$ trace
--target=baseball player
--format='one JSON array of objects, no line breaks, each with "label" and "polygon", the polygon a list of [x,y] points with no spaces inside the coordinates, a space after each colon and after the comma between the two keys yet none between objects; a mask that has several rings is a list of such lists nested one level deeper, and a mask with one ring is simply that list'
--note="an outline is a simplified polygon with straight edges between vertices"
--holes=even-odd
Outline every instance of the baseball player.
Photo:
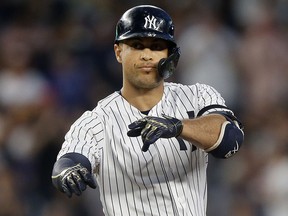
[{"label": "baseball player", "polygon": [[150,5],[140,5],[127,10],[117,23],[114,50],[117,61],[122,65],[123,77],[123,87],[100,101],[92,111],[86,111],[71,127],[65,136],[65,140],[59,153],[52,172],[52,181],[54,186],[69,197],[74,194],[79,195],[86,189],[87,185],[94,189],[98,184],[104,214],[109,216],[162,215],[174,216],[181,215],[206,216],[207,187],[206,171],[209,153],[217,158],[229,158],[239,150],[244,138],[241,124],[230,109],[226,107],[223,99],[215,89],[205,84],[197,84],[185,85],[164,81],[173,74],[177,65],[180,53],[174,38],[174,26],[170,16],[163,9]]}]

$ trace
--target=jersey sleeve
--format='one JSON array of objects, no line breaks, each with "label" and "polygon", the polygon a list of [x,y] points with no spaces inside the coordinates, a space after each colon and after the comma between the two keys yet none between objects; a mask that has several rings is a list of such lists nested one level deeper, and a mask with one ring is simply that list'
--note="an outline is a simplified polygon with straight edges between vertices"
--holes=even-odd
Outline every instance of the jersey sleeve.
[{"label": "jersey sleeve", "polygon": [[196,84],[197,90],[198,108],[195,113],[197,117],[204,115],[206,115],[212,112],[221,111],[228,111],[232,113],[233,113],[226,105],[224,99],[216,89],[210,86],[205,84],[200,84],[198,83]]},{"label": "jersey sleeve", "polygon": [[65,135],[65,139],[59,152],[57,158],[58,159],[63,155],[67,153],[79,153],[83,155],[88,158],[91,164],[93,170],[97,166],[100,160],[99,155],[99,145],[98,145],[100,137],[103,131],[101,122],[99,118],[95,112],[87,111],[79,118],[72,124],[69,130]]}]

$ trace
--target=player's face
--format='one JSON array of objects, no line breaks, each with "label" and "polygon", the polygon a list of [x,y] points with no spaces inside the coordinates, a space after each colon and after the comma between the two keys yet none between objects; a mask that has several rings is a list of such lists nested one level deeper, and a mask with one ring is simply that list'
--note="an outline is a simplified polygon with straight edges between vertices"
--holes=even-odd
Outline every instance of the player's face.
[{"label": "player's face", "polygon": [[133,86],[137,88],[143,88],[147,89],[154,88],[158,86],[162,83],[163,79],[159,76],[157,68],[158,62],[163,58],[167,58],[168,52],[168,44],[165,40],[153,38],[134,38],[125,41],[114,47],[117,60],[122,64],[123,74],[124,80],[124,84],[128,84]]}]

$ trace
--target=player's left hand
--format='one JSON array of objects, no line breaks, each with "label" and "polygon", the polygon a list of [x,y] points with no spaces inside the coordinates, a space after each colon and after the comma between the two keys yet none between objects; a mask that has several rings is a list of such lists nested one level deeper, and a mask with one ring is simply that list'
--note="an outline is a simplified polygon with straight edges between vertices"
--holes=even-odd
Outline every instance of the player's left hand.
[{"label": "player's left hand", "polygon": [[143,142],[142,151],[146,152],[151,144],[155,142],[160,138],[167,138],[176,137],[180,135],[182,131],[183,127],[182,122],[178,119],[162,114],[163,118],[150,116],[145,117],[130,124],[128,127],[130,129],[127,134],[128,136],[132,137],[141,136]]}]

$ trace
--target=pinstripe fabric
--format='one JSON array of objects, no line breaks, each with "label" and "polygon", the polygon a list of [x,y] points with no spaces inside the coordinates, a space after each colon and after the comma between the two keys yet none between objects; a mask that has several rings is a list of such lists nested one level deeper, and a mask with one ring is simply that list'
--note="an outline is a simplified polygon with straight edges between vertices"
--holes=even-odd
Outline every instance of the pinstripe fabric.
[{"label": "pinstripe fabric", "polygon": [[[92,164],[100,189],[100,193],[105,215],[114,216],[170,215],[175,216],[202,216],[206,215],[207,190],[206,179],[206,170],[208,162],[208,155],[203,150],[195,148],[192,143],[184,142],[188,150],[179,151],[179,142],[176,138],[160,139],[145,152],[141,152],[142,142],[140,137],[130,137],[126,136],[128,129],[127,125],[138,119],[146,116],[127,102],[119,93],[115,92],[99,102],[94,110],[85,112],[71,127],[66,136],[58,157],[69,152],[77,152],[86,156]],[[198,84],[188,86],[174,83],[164,83],[164,94],[160,102],[150,110],[149,115],[154,116],[159,116],[163,113],[181,119],[194,117],[203,108],[212,104],[226,105],[224,101],[217,91],[208,85]],[[215,110],[207,110],[205,114]]]}]

